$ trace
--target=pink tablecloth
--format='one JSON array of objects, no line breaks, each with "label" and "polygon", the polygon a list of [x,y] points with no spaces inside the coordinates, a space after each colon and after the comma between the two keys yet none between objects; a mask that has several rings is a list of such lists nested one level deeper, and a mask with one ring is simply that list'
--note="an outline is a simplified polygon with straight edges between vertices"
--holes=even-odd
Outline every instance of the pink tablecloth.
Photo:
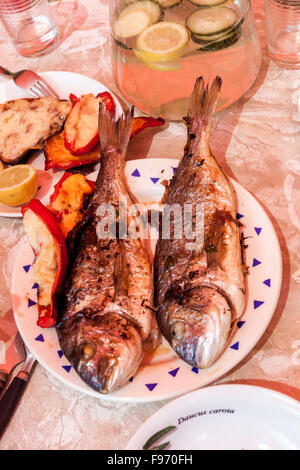
[{"label": "pink tablecloth", "polygon": [[[261,70],[255,84],[240,101],[218,115],[211,143],[213,151],[225,171],[258,197],[271,215],[280,240],[284,263],[283,284],[279,302],[270,325],[262,338],[249,355],[238,366],[219,381],[255,384],[278,390],[300,400],[300,322],[299,317],[300,291],[299,287],[300,279],[300,160],[300,119],[297,106],[297,98],[300,94],[300,71],[284,70],[269,61],[266,50],[265,26],[263,2],[256,0],[252,2],[263,51],[263,61]],[[0,449],[122,449],[142,423],[165,403],[135,404],[113,403],[83,395],[65,387],[38,365],[35,370],[13,419],[0,443]],[[17,55],[4,29],[0,26],[0,45],[1,63],[9,69],[16,70],[30,68],[39,72],[47,70],[58,70],[78,72],[99,80],[116,92],[111,71],[108,16],[109,0],[62,1],[51,4],[64,39],[58,49],[41,58],[27,59]],[[17,243],[24,233],[19,220],[0,218],[0,316],[9,318],[11,305],[9,289],[13,262],[18,248]],[[156,134],[152,141],[137,138],[131,146],[129,158],[148,157],[181,158],[186,133],[182,125],[172,124],[163,132]]]}]

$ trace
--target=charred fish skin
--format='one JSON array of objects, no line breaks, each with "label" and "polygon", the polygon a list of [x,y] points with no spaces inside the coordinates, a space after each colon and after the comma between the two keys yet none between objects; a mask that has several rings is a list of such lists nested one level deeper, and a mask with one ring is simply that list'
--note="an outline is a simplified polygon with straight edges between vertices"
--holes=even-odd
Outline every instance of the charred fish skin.
[{"label": "charred fish skin", "polygon": [[101,105],[99,115],[99,122],[101,165],[96,183],[96,189],[87,209],[85,219],[71,264],[64,289],[57,327],[58,338],[63,352],[84,382],[101,393],[109,393],[123,386],[136,373],[144,354],[143,347],[150,335],[153,319],[153,279],[148,255],[140,238],[121,238],[108,235],[104,237],[99,236],[99,227],[108,213],[98,208],[112,207],[116,209],[116,225],[120,224],[118,209],[121,200],[129,206],[132,202],[124,180],[125,155],[132,127],[133,110],[125,112],[125,117],[116,122],[111,118],[105,107]]},{"label": "charred fish skin", "polygon": [[236,201],[235,194],[229,182],[211,153],[209,140],[216,104],[222,81],[220,77],[216,77],[211,87],[205,86],[202,78],[197,79],[191,98],[188,115],[185,119],[187,126],[187,141],[183,157],[167,191],[164,201],[169,206],[178,204],[183,208],[185,204],[202,205],[204,219],[202,243],[192,249],[187,248],[190,241],[185,236],[177,240],[173,235],[168,239],[159,238],[156,248],[155,259],[155,299],[158,325],[162,333],[179,356],[188,363],[198,368],[206,368],[211,366],[223,352],[228,340],[232,323],[243,314],[245,306],[245,292],[244,269],[242,262],[239,228],[236,221]]}]

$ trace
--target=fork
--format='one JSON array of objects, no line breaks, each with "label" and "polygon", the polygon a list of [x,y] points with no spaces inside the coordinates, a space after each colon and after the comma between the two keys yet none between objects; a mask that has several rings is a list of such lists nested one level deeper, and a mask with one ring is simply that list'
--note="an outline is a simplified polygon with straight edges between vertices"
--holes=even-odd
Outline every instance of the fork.
[{"label": "fork", "polygon": [[1,382],[6,381],[0,393],[0,440],[12,417],[24,390],[32,369],[36,363],[36,359],[31,353],[23,341],[19,333],[18,332],[14,340],[16,348],[20,350],[23,349],[23,358],[19,357],[19,362],[15,365],[8,374],[1,371]]},{"label": "fork", "polygon": [[56,98],[59,98],[55,92],[46,81],[33,71],[27,70],[22,70],[14,73],[9,71],[1,66],[0,67],[0,73],[7,76],[10,76],[14,81],[17,86],[23,89],[32,96],[36,98],[47,96],[52,96]]}]

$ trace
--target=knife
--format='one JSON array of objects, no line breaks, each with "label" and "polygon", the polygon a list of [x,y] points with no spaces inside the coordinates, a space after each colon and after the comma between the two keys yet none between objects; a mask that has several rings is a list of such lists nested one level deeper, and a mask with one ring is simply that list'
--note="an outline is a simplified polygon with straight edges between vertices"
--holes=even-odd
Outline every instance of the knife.
[{"label": "knife", "polygon": [[[20,335],[14,322],[8,324],[4,331],[3,318],[0,322],[0,342],[2,353],[2,360],[0,356],[1,382],[3,383],[3,378],[8,377],[7,381],[2,390],[0,396],[0,438],[1,438],[13,414],[25,388],[26,384],[36,360],[25,345]],[[13,329],[15,333],[11,338],[8,332],[12,332]]]}]

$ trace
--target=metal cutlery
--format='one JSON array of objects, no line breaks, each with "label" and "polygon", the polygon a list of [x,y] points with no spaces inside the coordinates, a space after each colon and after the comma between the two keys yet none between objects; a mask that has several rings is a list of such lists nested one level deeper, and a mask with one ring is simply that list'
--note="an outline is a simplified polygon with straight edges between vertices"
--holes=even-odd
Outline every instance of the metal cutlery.
[{"label": "metal cutlery", "polygon": [[22,70],[14,73],[9,71],[3,67],[0,66],[0,74],[11,77],[14,81],[17,86],[23,89],[28,93],[35,98],[38,98],[46,96],[51,96],[59,98],[55,91],[51,87],[44,79],[34,72],[29,70]]},{"label": "metal cutlery", "polygon": [[15,363],[9,373],[3,371],[1,375],[3,380],[5,378],[5,374],[9,377],[0,395],[0,439],[3,434],[14,412],[19,400],[21,397],[24,390],[31,371],[36,361],[35,359],[24,343],[19,333],[17,333],[9,349],[7,356],[7,367],[10,367],[10,364]]}]

